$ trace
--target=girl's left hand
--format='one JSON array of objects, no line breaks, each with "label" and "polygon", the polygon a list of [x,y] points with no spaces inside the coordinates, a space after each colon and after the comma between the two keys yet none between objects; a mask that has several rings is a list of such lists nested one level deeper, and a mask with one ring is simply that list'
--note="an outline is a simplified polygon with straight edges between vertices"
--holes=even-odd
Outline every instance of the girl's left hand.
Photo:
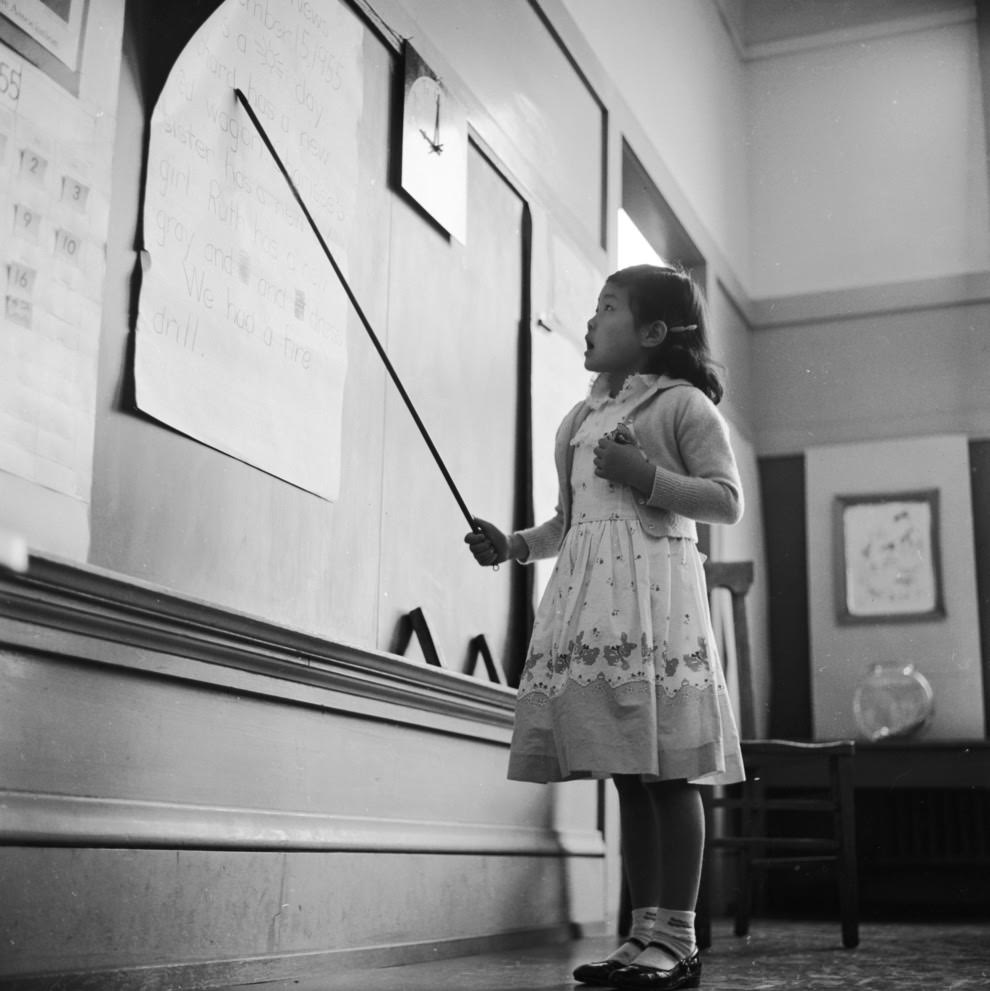
[{"label": "girl's left hand", "polygon": [[622,483],[647,494],[652,491],[654,480],[655,470],[626,429],[621,425],[613,434],[604,436],[599,440],[594,452],[595,474],[610,481]]}]

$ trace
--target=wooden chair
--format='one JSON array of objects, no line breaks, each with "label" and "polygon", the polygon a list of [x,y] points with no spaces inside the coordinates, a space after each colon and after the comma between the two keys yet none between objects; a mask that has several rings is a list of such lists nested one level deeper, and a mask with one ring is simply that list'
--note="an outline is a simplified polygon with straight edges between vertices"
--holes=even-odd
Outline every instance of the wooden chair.
[{"label": "wooden chair", "polygon": [[[754,579],[752,562],[706,562],[709,594],[725,587],[731,595],[742,749],[747,781],[712,794],[713,789],[704,788],[706,815],[705,867],[697,916],[698,943],[703,949],[711,945],[710,906],[712,850],[728,850],[735,856],[735,935],[744,937],[749,931],[755,885],[765,870],[815,864],[831,864],[836,874],[843,946],[853,948],[859,941],[858,885],[856,856],[853,771],[854,741],[807,742],[757,739],[750,647],[744,599]],[[808,836],[807,821],[809,812],[825,821],[820,835]],[[724,809],[716,832],[715,809]]]}]

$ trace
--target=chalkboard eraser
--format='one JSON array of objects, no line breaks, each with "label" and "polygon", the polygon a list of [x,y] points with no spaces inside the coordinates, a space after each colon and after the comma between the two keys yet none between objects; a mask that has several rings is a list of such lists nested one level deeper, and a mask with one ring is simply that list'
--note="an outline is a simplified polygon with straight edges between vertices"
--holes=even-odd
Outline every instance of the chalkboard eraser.
[{"label": "chalkboard eraser", "polygon": [[19,535],[0,528],[0,568],[5,568],[17,572],[26,572],[28,568],[28,549],[26,540]]}]

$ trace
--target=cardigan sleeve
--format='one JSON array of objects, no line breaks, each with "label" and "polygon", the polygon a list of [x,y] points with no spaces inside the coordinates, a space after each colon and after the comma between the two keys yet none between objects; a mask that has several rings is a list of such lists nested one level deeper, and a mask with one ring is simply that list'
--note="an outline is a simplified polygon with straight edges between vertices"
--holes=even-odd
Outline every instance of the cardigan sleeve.
[{"label": "cardigan sleeve", "polygon": [[521,563],[528,564],[537,560],[555,557],[558,553],[564,537],[565,517],[563,501],[568,495],[570,480],[564,477],[565,454],[573,432],[575,419],[586,404],[582,401],[576,404],[560,423],[555,438],[554,458],[558,476],[558,500],[553,517],[536,526],[514,532],[510,538],[510,547],[517,546],[519,540],[524,542],[527,552],[525,556],[515,558]]},{"label": "cardigan sleeve", "polygon": [[679,456],[688,474],[682,474],[664,467],[656,466],[652,490],[647,500],[647,505],[664,509],[701,522],[734,524],[742,517],[744,503],[741,483],[725,420],[708,398],[696,389],[682,390],[687,398],[678,408],[673,424],[674,436]]},{"label": "cardigan sleeve", "polygon": [[563,512],[558,504],[554,517],[534,527],[514,532],[510,538],[518,538],[525,542],[528,553],[524,558],[515,558],[521,563],[528,564],[540,559],[550,558],[557,555],[563,536]]}]

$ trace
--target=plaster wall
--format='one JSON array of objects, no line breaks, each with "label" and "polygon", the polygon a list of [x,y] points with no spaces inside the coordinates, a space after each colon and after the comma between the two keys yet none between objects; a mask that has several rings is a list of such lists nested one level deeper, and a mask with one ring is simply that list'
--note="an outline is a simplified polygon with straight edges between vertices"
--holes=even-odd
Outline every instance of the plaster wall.
[{"label": "plaster wall", "polygon": [[975,304],[924,308],[760,329],[752,337],[754,420],[760,455],[795,453],[819,445],[958,432],[981,437],[990,432],[990,305]]},{"label": "plaster wall", "polygon": [[746,286],[752,248],[746,205],[746,100],[745,69],[713,3],[698,3],[693,0],[612,0],[607,5],[593,0],[564,0],[564,5],[587,38],[622,97],[647,132],[680,189],[742,283]]},{"label": "plaster wall", "polygon": [[751,295],[764,298],[939,277],[987,269],[990,262],[986,152],[976,21],[967,21],[949,26],[857,41],[753,61],[747,64],[749,211],[752,244]]}]

